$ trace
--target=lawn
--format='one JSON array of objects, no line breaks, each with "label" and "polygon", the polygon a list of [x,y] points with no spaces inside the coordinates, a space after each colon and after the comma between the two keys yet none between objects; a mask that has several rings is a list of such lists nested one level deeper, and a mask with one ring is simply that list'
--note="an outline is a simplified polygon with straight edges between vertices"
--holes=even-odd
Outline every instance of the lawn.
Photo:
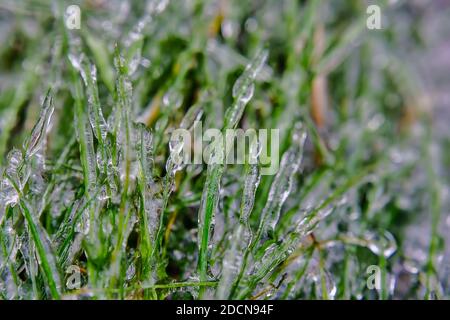
[{"label": "lawn", "polygon": [[[450,30],[448,20],[449,2],[377,1],[378,11],[366,10],[373,1],[227,0],[69,1],[3,1],[0,5],[0,247],[0,299],[448,299],[450,295],[450,199],[450,108],[448,96],[448,48],[443,35]],[[368,22],[380,13],[379,29]],[[238,142],[229,143],[228,132],[236,133]]]}]

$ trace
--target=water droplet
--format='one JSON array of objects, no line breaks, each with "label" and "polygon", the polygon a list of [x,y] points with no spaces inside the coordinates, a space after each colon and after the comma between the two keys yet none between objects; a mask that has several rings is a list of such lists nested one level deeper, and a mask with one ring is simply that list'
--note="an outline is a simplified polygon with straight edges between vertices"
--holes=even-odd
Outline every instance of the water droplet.
[{"label": "water droplet", "polygon": [[163,102],[164,106],[169,107],[173,109],[178,109],[182,104],[183,100],[183,96],[178,91],[174,89],[170,89],[163,97]]},{"label": "water droplet", "polygon": [[374,254],[379,255],[384,255],[387,259],[394,254],[397,249],[397,245],[395,239],[391,233],[387,231],[381,232],[383,234],[371,232],[367,234],[365,238],[367,242],[367,246]]}]

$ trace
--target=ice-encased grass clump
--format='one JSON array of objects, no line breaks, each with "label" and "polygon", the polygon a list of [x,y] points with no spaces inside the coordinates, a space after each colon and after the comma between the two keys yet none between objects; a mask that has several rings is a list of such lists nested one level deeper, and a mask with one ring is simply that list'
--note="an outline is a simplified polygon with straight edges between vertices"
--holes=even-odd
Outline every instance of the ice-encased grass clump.
[{"label": "ice-encased grass clump", "polygon": [[[365,28],[366,7],[348,2],[292,1],[231,1],[228,7],[220,1],[108,1],[82,6],[81,30],[66,28],[63,2],[29,8],[36,14],[27,15],[19,3],[11,3],[6,10],[14,14],[2,23],[11,31],[2,36],[0,54],[0,299],[203,299],[343,299],[448,298],[448,212],[448,134],[433,128],[435,119],[426,92],[414,58],[427,50],[427,40],[421,48],[411,35],[420,35],[423,29],[414,10],[408,16],[399,11],[414,4],[382,5],[386,18],[412,25],[412,31],[390,25],[387,30],[370,31]],[[273,175],[262,175],[258,159],[261,141],[250,141],[244,165],[178,163],[183,141],[170,139],[175,129],[194,131],[199,120],[205,129],[279,129],[279,170]]]}]

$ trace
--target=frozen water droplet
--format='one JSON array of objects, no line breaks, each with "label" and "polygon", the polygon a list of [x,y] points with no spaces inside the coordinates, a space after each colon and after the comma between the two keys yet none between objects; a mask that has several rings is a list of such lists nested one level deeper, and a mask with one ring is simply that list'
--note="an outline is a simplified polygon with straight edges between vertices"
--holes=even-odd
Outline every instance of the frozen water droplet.
[{"label": "frozen water droplet", "polygon": [[183,101],[183,97],[178,91],[174,89],[170,89],[163,97],[163,102],[164,106],[169,107],[173,109],[178,109],[181,105]]},{"label": "frozen water droplet", "polygon": [[374,254],[379,255],[384,255],[387,259],[394,254],[397,249],[397,245],[395,239],[391,233],[385,230],[382,234],[371,232],[366,235],[367,246]]},{"label": "frozen water droplet", "polygon": [[254,91],[254,85],[253,83],[249,83],[249,80],[242,76],[238,78],[233,86],[232,93],[233,98],[240,98],[240,99],[245,105],[252,98]]}]

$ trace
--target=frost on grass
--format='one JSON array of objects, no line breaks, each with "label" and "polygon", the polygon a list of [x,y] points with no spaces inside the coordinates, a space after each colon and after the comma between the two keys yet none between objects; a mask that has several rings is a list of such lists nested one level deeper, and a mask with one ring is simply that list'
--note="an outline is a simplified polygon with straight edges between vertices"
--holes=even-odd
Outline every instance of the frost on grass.
[{"label": "frost on grass", "polygon": [[[200,208],[198,220],[198,245],[199,250],[198,267],[201,281],[207,280],[209,247],[210,238],[214,228],[215,213],[218,204],[222,175],[224,171],[224,163],[228,150],[224,150],[223,145],[224,141],[216,141],[214,143],[220,143],[219,147],[215,146],[213,149],[222,155],[211,153],[210,160],[211,164],[208,165],[206,177]],[[233,104],[226,111],[225,116],[224,129],[235,128],[244,112],[244,108],[253,96],[255,78],[267,58],[267,52],[262,50],[246,68],[242,75],[238,79],[233,87]]]},{"label": "frost on grass", "polygon": [[[30,16],[16,4],[7,7],[19,18],[3,22],[9,26],[0,54],[0,299],[204,299],[379,299],[448,298],[448,204],[448,133],[435,123],[446,117],[433,111],[427,90],[435,85],[418,71],[418,57],[423,49],[436,58],[431,48],[436,45],[423,40],[422,50],[414,39],[425,31],[419,22],[429,18],[409,2],[384,7],[393,19],[411,27],[411,31],[393,26],[388,32],[367,33],[363,26],[365,11],[346,2],[296,1],[234,1],[227,7],[216,1],[183,1],[152,0],[140,2],[112,1],[82,7],[82,30],[65,29],[63,5],[41,6]],[[183,129],[195,136],[201,121],[202,127],[223,133],[228,129],[279,129],[279,169],[274,176],[262,175],[262,139],[247,139],[244,165],[222,163],[234,147],[214,140],[202,155],[217,160],[194,164],[184,161],[184,151],[198,151],[198,141],[172,137],[176,129]],[[367,288],[367,268],[375,266],[380,272],[379,290]],[[72,270],[81,270],[79,287],[68,286]],[[431,14],[441,15],[430,6]]]}]

